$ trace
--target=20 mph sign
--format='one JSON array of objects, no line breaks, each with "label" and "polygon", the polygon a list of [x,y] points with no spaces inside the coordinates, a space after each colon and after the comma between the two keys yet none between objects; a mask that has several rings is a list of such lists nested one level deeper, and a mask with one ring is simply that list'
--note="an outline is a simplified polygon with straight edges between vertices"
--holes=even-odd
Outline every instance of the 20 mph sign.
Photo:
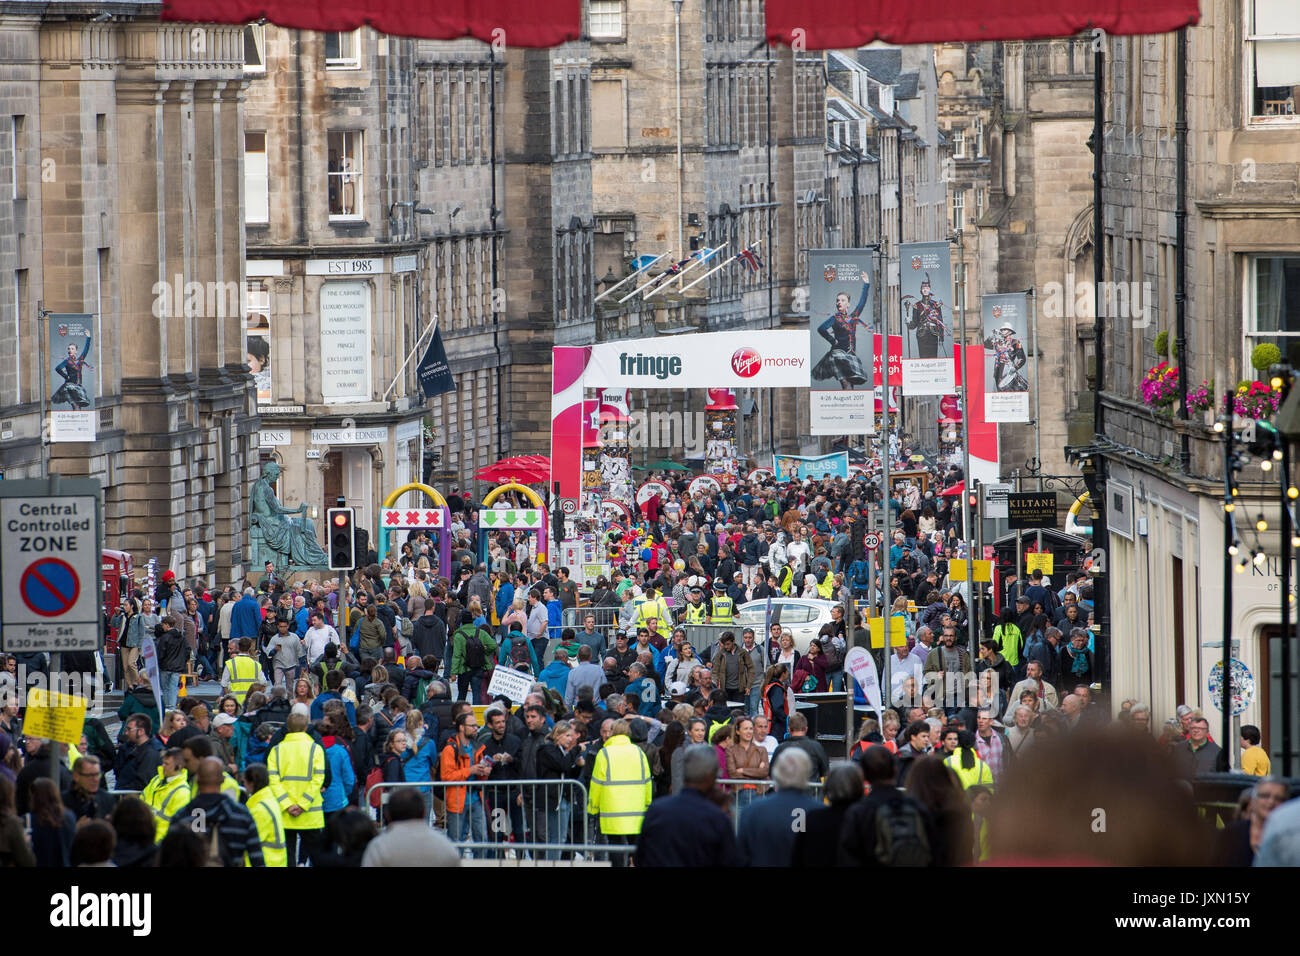
[{"label": "20 mph sign", "polygon": [[18,652],[98,650],[101,645],[100,576],[100,485],[92,479],[0,481],[0,647],[7,652]]}]

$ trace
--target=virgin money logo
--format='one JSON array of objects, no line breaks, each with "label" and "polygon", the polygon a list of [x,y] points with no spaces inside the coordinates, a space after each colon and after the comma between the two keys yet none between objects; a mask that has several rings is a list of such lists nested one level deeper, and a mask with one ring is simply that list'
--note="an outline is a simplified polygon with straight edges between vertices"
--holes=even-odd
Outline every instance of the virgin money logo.
[{"label": "virgin money logo", "polygon": [[731,366],[735,374],[744,378],[749,378],[758,374],[762,366],[762,357],[758,351],[750,347],[743,347],[735,352],[731,359]]}]

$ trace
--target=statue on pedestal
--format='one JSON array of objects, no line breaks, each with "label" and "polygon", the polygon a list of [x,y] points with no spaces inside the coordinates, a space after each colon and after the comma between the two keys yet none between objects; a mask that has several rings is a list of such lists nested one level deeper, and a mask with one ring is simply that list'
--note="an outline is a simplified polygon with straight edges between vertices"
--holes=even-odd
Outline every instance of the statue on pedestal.
[{"label": "statue on pedestal", "polygon": [[260,477],[253,485],[251,509],[252,549],[251,561],[254,566],[273,560],[276,567],[291,571],[322,569],[328,567],[329,559],[318,543],[313,523],[306,515],[308,506],[305,502],[296,509],[285,509],[279,501],[272,486],[282,473],[279,465],[273,461],[262,465]]}]

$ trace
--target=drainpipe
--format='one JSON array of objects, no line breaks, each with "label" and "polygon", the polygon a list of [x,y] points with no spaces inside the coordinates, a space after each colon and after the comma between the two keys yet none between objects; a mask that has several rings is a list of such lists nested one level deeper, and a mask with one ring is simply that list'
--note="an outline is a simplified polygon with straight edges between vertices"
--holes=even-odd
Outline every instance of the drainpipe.
[{"label": "drainpipe", "polygon": [[[1176,164],[1176,194],[1175,287],[1176,359],[1179,368],[1178,385],[1178,409],[1180,418],[1187,420],[1187,377],[1188,373],[1186,341],[1186,209],[1188,168],[1187,159],[1187,27],[1178,30],[1176,49]],[[1180,439],[1179,468],[1184,475],[1190,472],[1190,434],[1183,428]]]}]

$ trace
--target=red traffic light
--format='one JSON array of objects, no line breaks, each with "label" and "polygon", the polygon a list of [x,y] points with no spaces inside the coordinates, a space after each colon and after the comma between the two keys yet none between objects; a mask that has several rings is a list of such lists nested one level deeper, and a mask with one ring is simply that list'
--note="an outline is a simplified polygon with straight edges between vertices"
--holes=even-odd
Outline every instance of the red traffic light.
[{"label": "red traffic light", "polygon": [[333,519],[334,525],[342,527],[348,523],[348,516],[344,512],[339,512],[334,515]]}]

